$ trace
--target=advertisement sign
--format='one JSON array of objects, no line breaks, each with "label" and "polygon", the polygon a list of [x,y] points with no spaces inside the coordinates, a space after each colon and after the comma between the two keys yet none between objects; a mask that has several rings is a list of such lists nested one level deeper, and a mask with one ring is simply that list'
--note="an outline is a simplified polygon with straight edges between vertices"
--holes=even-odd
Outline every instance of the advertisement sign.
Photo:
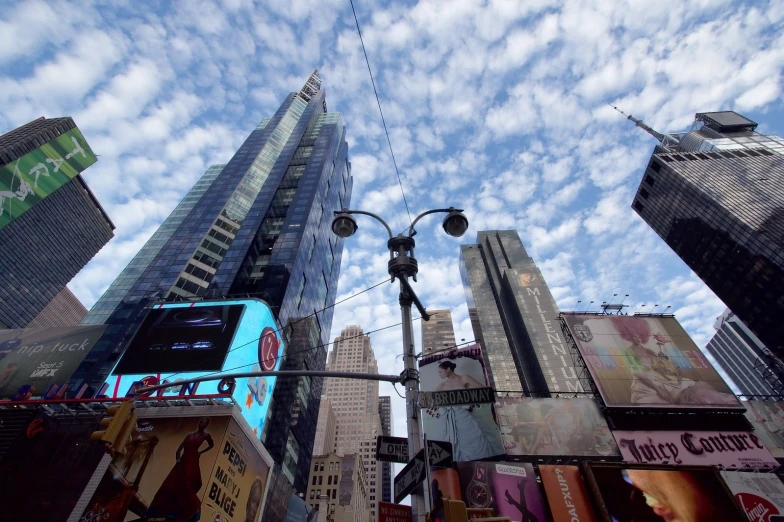
[{"label": "advertisement sign", "polygon": [[229,416],[190,417],[145,419],[139,421],[139,436],[129,447],[126,455],[115,458],[105,473],[79,522],[87,522],[98,520],[105,522],[136,521],[152,522],[191,521],[252,522],[258,519],[269,470],[268,466],[237,423]]},{"label": "advertisement sign", "polygon": [[750,432],[679,431],[628,431],[614,430],[613,434],[626,462],[677,465],[696,465],[759,469],[773,469],[778,467],[778,463],[755,434]]},{"label": "advertisement sign", "polygon": [[721,476],[743,511],[751,522],[784,522],[784,485],[776,475],[769,474],[722,471]]},{"label": "advertisement sign", "polygon": [[341,457],[339,485],[338,490],[338,505],[343,506],[350,506],[352,502],[353,490],[354,486],[355,456],[346,456]]},{"label": "advertisement sign", "polygon": [[579,468],[575,466],[539,465],[538,467],[554,522],[594,522],[596,518],[590,503],[586,489],[580,474]]},{"label": "advertisement sign", "polygon": [[[423,428],[429,439],[452,442],[454,451],[454,459],[468,461],[504,454],[499,428],[494,419],[492,404],[464,404],[466,405],[442,406],[422,410]],[[468,347],[423,357],[419,362],[420,378],[420,389],[424,392],[437,392],[453,390],[469,390],[473,388],[485,388],[489,386],[480,345],[472,345]]]},{"label": "advertisement sign", "polygon": [[[185,381],[224,370],[243,371],[278,370],[284,350],[284,344],[275,320],[268,306],[260,300],[243,299],[220,301],[206,301],[190,303],[168,303],[156,306],[149,314],[107,380],[108,386],[107,396],[124,397],[135,382],[141,381],[148,385],[166,382]],[[261,433],[277,377],[237,378],[233,397],[241,409],[243,415],[258,437]],[[182,392],[181,387],[172,387],[163,392],[163,396],[176,396]]]},{"label": "advertisement sign", "polygon": [[576,314],[563,316],[603,400],[608,407],[631,407],[640,406],[666,408],[701,408],[742,409],[740,402],[676,320],[672,317],[604,316]]},{"label": "advertisement sign", "polygon": [[379,502],[378,507],[379,513],[378,522],[412,522],[412,510],[410,506],[400,505],[383,502]]},{"label": "advertisement sign", "polygon": [[752,425],[756,434],[763,442],[770,451],[773,456],[777,458],[784,458],[784,403],[771,401],[750,401],[742,403],[746,406],[746,417]]},{"label": "advertisement sign", "polygon": [[78,129],[74,128],[64,133],[13,162],[0,167],[0,229],[37,203],[52,193],[95,162],[96,158],[86,141]]},{"label": "advertisement sign", "polygon": [[717,472],[709,468],[697,468],[678,470],[655,469],[650,467],[620,466],[589,464],[585,467],[587,481],[605,515],[603,519],[609,522],[745,522],[745,518],[738,508]]},{"label": "advertisement sign", "polygon": [[10,399],[23,385],[32,385],[35,389],[32,395],[39,396],[45,394],[52,385],[65,385],[105,330],[106,326],[100,326],[79,326],[33,329],[0,330],[0,399]]},{"label": "advertisement sign", "polygon": [[591,399],[542,399],[521,397],[499,399],[495,406],[500,426],[505,451],[507,455],[561,455],[584,456],[619,456],[619,452],[609,428],[596,402]]}]

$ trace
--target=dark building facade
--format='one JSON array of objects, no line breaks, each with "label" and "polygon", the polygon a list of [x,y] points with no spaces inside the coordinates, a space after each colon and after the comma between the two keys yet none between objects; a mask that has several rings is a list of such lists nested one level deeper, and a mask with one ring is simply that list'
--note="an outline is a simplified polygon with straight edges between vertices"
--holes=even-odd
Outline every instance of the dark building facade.
[{"label": "dark building facade", "polygon": [[[67,284],[113,236],[114,225],[80,175],[76,176],[4,226],[0,228],[0,328],[24,328],[65,288]],[[77,128],[71,117],[45,119],[40,118],[0,136],[0,167],[9,166],[27,154],[67,132]],[[3,193],[1,200],[5,209],[14,202]]]},{"label": "dark building facade", "polygon": [[[349,205],[352,183],[344,125],[339,113],[329,112],[317,70],[299,92],[290,93],[274,115],[261,121],[226,165],[212,165],[92,308],[83,324],[108,324],[107,333],[85,360],[74,380],[74,387],[84,382],[94,388],[99,387],[153,303],[163,300],[215,299],[231,296],[249,296],[267,301],[283,329],[288,349],[280,369],[324,370],[332,318],[335,298],[343,241],[330,231],[332,212]],[[320,378],[281,379],[276,386],[261,439],[276,463],[269,498],[287,499],[291,489],[305,493],[322,385]],[[286,503],[268,502],[264,520],[283,520]]]},{"label": "dark building facade", "polygon": [[421,326],[422,342],[422,350],[424,354],[442,350],[452,347],[456,345],[455,337],[451,314],[451,310],[429,310],[431,317],[429,321],[423,322]]},{"label": "dark building facade", "polygon": [[[382,436],[392,436],[393,432],[391,405],[391,396],[379,396],[379,415],[381,420]],[[392,467],[390,462],[379,462],[381,469],[381,491],[380,500],[383,502],[392,502]]]},{"label": "dark building facade", "polygon": [[516,231],[512,230],[479,231],[476,244],[461,246],[460,267],[471,321],[476,341],[482,346],[492,385],[498,391],[521,391],[539,396],[562,392],[582,392],[583,390],[558,322],[559,311],[538,267],[527,253]]},{"label": "dark building facade", "polygon": [[642,218],[769,349],[779,357],[784,356],[784,211],[784,138],[756,133],[757,124],[734,112],[697,113],[694,130],[687,133],[663,135],[652,133],[662,142],[654,151],[632,204],[633,209]]}]

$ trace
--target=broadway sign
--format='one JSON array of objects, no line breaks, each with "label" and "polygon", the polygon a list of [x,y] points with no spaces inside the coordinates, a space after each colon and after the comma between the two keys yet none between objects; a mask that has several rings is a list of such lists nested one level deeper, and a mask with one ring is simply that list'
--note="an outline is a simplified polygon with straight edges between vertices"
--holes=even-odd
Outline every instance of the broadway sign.
[{"label": "broadway sign", "polygon": [[420,408],[430,409],[440,407],[476,404],[494,403],[495,399],[494,390],[488,386],[481,388],[471,388],[442,391],[424,392],[420,392]]},{"label": "broadway sign", "polygon": [[769,469],[776,468],[780,465],[756,435],[750,432],[666,431],[655,432],[639,431],[614,431],[613,435],[626,462],[635,463],[716,466],[727,468]]}]

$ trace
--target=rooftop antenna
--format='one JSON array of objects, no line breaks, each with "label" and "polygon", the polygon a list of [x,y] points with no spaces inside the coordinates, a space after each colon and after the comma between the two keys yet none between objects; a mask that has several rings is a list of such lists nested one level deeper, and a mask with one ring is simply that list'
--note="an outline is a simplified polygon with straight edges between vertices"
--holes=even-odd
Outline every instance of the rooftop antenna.
[{"label": "rooftop antenna", "polygon": [[621,110],[617,107],[612,105],[613,104],[608,103],[611,107],[623,115],[627,117],[627,119],[635,123],[637,127],[641,128],[654,137],[661,143],[665,143],[665,135],[662,134],[656,131],[641,120],[635,118],[631,115],[627,115]]}]

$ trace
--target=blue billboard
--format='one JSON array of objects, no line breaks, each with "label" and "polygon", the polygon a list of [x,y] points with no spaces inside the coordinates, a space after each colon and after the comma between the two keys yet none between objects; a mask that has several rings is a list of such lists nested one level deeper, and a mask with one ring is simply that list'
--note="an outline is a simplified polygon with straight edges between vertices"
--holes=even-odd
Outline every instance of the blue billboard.
[{"label": "blue billboard", "polygon": [[[195,378],[224,373],[279,369],[284,344],[277,324],[268,306],[263,301],[251,299],[168,303],[156,305],[147,316],[107,379],[106,395],[113,398],[125,397],[136,381],[151,385],[167,382],[188,381]],[[261,435],[276,378],[272,377],[237,378],[233,397],[256,436]],[[175,386],[162,391],[162,397],[173,397],[185,393],[181,386]],[[214,385],[205,382],[197,394],[215,394]],[[192,385],[186,393],[193,395],[195,391]]]}]

